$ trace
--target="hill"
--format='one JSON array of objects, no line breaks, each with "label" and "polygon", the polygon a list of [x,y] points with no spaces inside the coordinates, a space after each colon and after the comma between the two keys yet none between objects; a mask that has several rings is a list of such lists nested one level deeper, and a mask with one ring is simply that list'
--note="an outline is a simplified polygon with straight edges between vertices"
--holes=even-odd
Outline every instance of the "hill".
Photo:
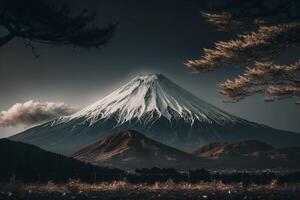
[{"label": "hill", "polygon": [[277,168],[300,169],[300,148],[276,148],[265,143],[259,141],[251,140],[233,143],[223,142],[218,142],[207,145],[200,148],[193,152],[194,155],[212,161],[217,168],[226,169],[226,168],[237,169],[247,169],[254,168],[258,169]]},{"label": "hill", "polygon": [[118,167],[126,169],[147,168],[155,167],[166,168],[178,168],[182,169],[187,168],[194,168],[201,167],[201,163],[205,164],[204,159],[200,159],[195,156],[160,143],[149,138],[138,132],[131,130],[124,131],[113,134],[106,138],[102,139],[95,143],[84,148],[73,155],[74,158],[100,166],[107,166]]},{"label": "hill", "polygon": [[90,164],[84,163],[72,158],[65,157],[65,156],[53,153],[43,150],[38,147],[29,144],[25,144],[20,142],[11,141],[6,139],[0,139],[0,180],[7,180],[11,177],[15,176],[16,180],[40,181],[55,180],[60,181],[64,181],[70,178],[81,178],[79,179],[90,181],[94,179],[95,174],[98,174],[98,177],[100,180],[102,175],[103,180],[108,180],[114,177],[119,177],[119,174],[124,172],[116,169],[110,169],[97,167]]}]

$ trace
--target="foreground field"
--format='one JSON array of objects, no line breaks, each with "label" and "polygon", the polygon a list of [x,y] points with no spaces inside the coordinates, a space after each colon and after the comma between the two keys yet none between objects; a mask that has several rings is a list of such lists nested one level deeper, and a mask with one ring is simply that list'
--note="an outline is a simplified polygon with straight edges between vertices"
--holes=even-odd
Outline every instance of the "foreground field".
[{"label": "foreground field", "polygon": [[244,186],[240,184],[205,183],[193,184],[184,183],[176,184],[172,182],[158,183],[151,185],[133,185],[126,182],[120,182],[92,184],[85,184],[78,181],[70,181],[69,183],[63,184],[56,184],[52,182],[48,182],[47,184],[0,184],[0,199],[3,200],[7,199],[24,200],[65,200],[69,199],[74,200],[87,200],[91,199],[108,200],[115,200],[119,199],[126,200],[146,200],[150,199],[165,200],[182,200],[180,199],[189,200],[195,199],[236,200],[299,200],[300,194],[300,184],[286,185],[278,185],[275,181],[267,185],[252,185]]}]

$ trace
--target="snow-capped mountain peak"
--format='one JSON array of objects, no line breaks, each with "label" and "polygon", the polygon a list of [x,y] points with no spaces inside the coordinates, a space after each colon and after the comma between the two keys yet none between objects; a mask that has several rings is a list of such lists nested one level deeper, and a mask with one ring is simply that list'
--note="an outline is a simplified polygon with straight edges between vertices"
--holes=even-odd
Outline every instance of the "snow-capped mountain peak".
[{"label": "snow-capped mountain peak", "polygon": [[177,85],[161,74],[150,74],[146,75],[140,75],[134,78],[122,87],[118,89],[94,104],[68,117],[64,117],[57,121],[63,121],[81,117],[86,118],[92,124],[103,119],[107,119],[112,117],[117,120],[118,124],[122,124],[130,121],[134,119],[138,120],[144,123],[152,123],[161,117],[164,117],[170,121],[178,119],[182,119],[192,125],[197,120],[209,123],[215,122],[218,123],[224,123],[236,121],[235,117],[234,117],[211,105],[193,95]]},{"label": "snow-capped mountain peak", "polygon": [[299,134],[278,130],[233,116],[200,99],[184,89],[180,87],[161,74],[150,74],[137,76],[126,84],[92,105],[72,115],[60,118],[32,128],[27,130],[12,137],[13,140],[21,141],[37,145],[47,150],[69,155],[108,136],[112,133],[130,129],[140,132],[152,139],[173,147],[190,151],[212,142],[226,141],[257,140],[280,147],[293,146],[299,146],[300,142],[300,138]]}]

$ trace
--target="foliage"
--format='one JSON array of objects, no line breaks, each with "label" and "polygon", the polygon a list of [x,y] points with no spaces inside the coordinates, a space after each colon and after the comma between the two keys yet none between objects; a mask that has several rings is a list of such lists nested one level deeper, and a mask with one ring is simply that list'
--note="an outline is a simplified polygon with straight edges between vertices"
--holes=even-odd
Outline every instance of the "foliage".
[{"label": "foliage", "polygon": [[85,9],[78,13],[74,13],[70,7],[66,4],[60,6],[55,4],[51,1],[45,0],[0,0],[0,29],[2,34],[0,34],[0,47],[15,38],[22,38],[26,47],[30,47],[37,57],[33,43],[45,44],[51,46],[73,45],[74,47],[89,48],[98,48],[107,43],[111,38],[115,29],[116,24],[111,24],[104,27],[98,27],[93,25],[96,18],[96,12],[91,12]]},{"label": "foliage", "polygon": [[300,41],[300,3],[295,0],[254,0],[250,1],[236,0],[220,0],[215,2],[204,0],[204,6],[202,14],[208,21],[218,27],[219,30],[230,32],[237,34],[237,38],[227,41],[220,41],[215,43],[215,47],[211,49],[205,49],[202,58],[188,61],[186,65],[196,72],[205,72],[215,70],[216,68],[235,65],[236,66],[247,66],[246,72],[234,80],[228,80],[224,83],[220,85],[220,93],[230,98],[235,102],[240,100],[247,96],[259,93],[265,93],[267,97],[264,100],[269,101],[287,98],[295,96],[300,96],[300,77],[298,64],[280,65],[275,64],[274,60],[284,51],[295,44],[298,45]]}]

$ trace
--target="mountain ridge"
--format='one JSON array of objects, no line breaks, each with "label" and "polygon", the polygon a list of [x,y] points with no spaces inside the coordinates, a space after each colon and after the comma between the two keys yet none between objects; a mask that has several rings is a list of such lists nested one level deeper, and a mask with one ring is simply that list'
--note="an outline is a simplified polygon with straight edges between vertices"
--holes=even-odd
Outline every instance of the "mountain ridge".
[{"label": "mountain ridge", "polygon": [[[148,75],[140,75],[134,78],[122,87],[114,91],[99,101],[91,105],[72,115],[58,119],[56,123],[63,122],[82,117],[87,118],[90,122],[92,124],[104,118],[108,118],[116,113],[118,118],[117,120],[120,125],[135,118],[139,120],[143,120],[143,114],[149,113],[167,118],[170,122],[173,118],[180,117],[191,124],[196,120],[212,123],[212,122],[221,123],[227,120],[230,121],[236,121],[238,118],[229,114],[206,102],[198,98],[186,90],[175,84],[161,74],[150,74]],[[152,123],[146,119],[143,123]],[[211,110],[205,110],[209,108]],[[156,111],[158,113],[152,113]]]},{"label": "mountain ridge", "polygon": [[126,84],[100,100],[93,104],[72,115],[59,118],[25,131],[10,138],[12,139],[34,144],[48,150],[67,155],[69,155],[88,145],[113,133],[124,130],[133,129],[143,133],[148,137],[167,145],[183,150],[191,150],[212,142],[225,141],[229,142],[254,139],[259,140],[275,146],[282,146],[284,147],[300,145],[300,134],[274,129],[267,126],[251,122],[232,115],[204,101],[177,85],[161,74],[151,74],[149,75],[141,75],[134,78]]},{"label": "mountain ridge", "polygon": [[128,130],[112,134],[105,138],[100,140],[93,144],[86,147],[72,155],[72,157],[82,161],[91,163],[100,166],[116,167],[117,166],[124,169],[145,168],[159,167],[162,168],[180,168],[184,169],[189,168],[196,168],[201,166],[201,162],[204,162],[204,159],[200,159],[193,155],[186,153],[153,140],[134,130]]},{"label": "mountain ridge", "polygon": [[192,154],[201,158],[207,159],[214,162],[216,166],[221,166],[224,168],[236,168],[234,169],[243,168],[259,168],[263,169],[272,168],[279,168],[300,169],[300,147],[282,148],[276,148],[272,146],[262,142],[254,140],[246,140],[248,141],[243,141],[231,143],[227,142],[216,142],[202,147],[192,152]]}]

